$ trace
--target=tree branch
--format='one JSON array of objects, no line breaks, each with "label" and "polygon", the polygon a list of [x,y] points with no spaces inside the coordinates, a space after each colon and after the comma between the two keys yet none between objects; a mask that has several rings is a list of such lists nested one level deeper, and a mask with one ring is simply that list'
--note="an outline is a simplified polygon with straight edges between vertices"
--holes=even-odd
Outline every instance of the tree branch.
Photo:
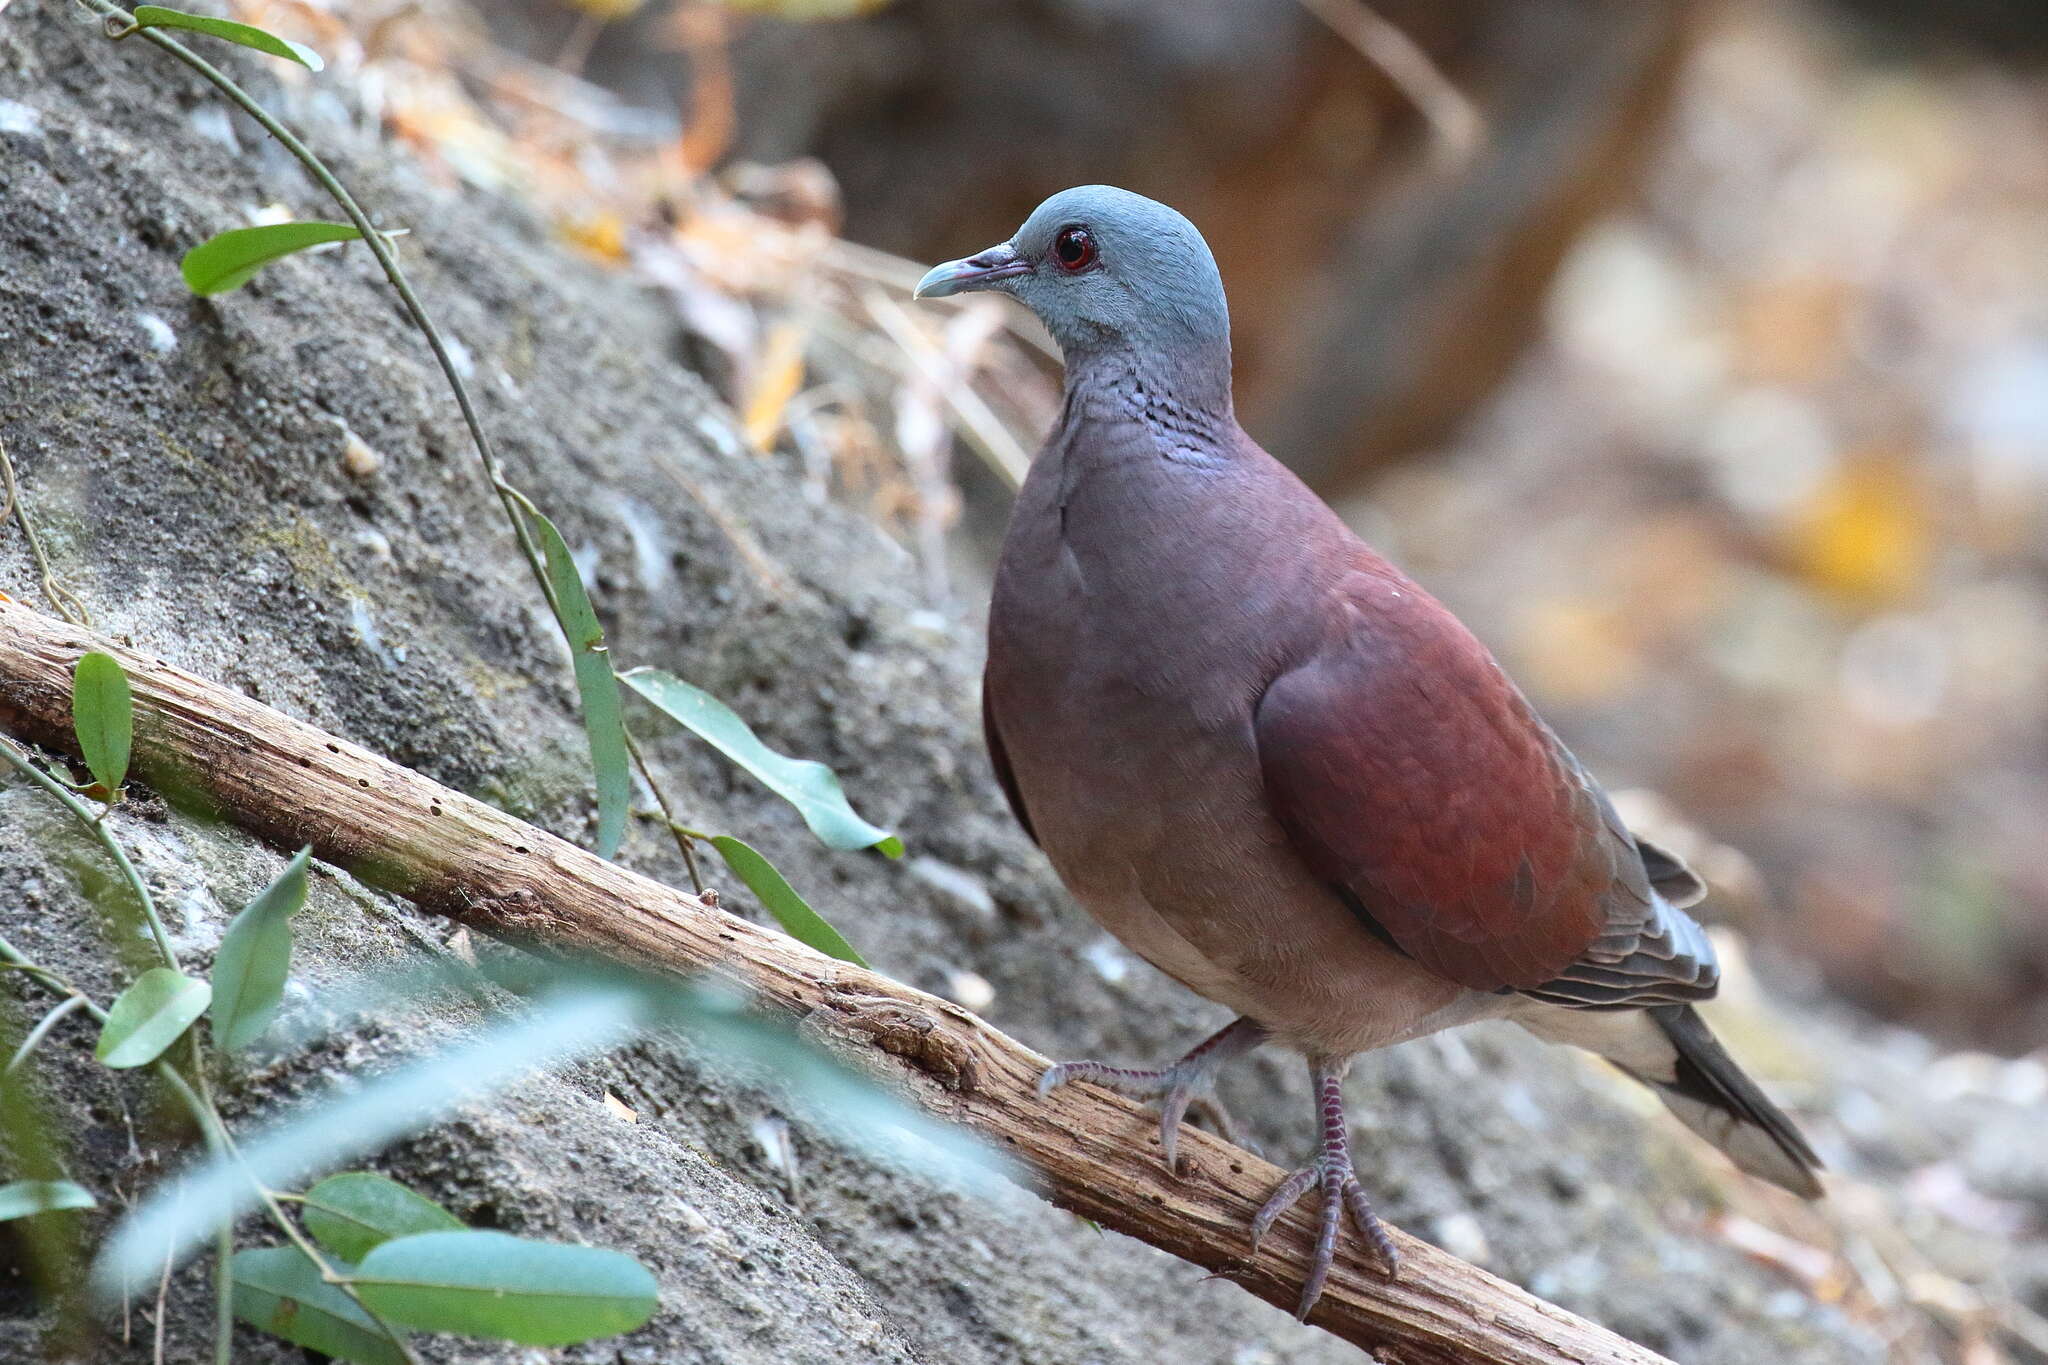
[{"label": "tree branch", "polygon": [[[236,693],[0,596],[0,728],[42,743],[71,749],[70,671],[82,651],[110,652],[128,673],[137,706],[134,770],[174,799],[199,803],[283,848],[310,843],[318,856],[366,882],[493,935],[539,949],[605,956],[676,975],[720,977],[826,1039],[892,1066],[915,1102],[980,1134],[1036,1171],[1041,1191],[1055,1203],[1230,1278],[1272,1304],[1293,1307],[1314,1230],[1303,1208],[1285,1215],[1255,1257],[1248,1254],[1246,1227],[1282,1171],[1203,1132],[1184,1134],[1182,1175],[1170,1176],[1157,1156],[1154,1119],[1136,1103],[1087,1084],[1039,1097],[1034,1086],[1047,1060],[954,1004],[812,951],[790,938],[726,914]],[[1657,1365],[1663,1358],[1392,1229],[1403,1273],[1392,1283],[1351,1255],[1340,1259],[1311,1321],[1400,1365]]]}]

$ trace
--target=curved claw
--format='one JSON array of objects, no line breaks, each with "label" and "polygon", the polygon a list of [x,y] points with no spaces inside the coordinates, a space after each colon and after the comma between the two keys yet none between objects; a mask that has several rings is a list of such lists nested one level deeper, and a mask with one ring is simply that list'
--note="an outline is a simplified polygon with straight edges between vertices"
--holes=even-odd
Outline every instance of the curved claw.
[{"label": "curved claw", "polygon": [[1086,1080],[1138,1099],[1160,1099],[1159,1134],[1164,1159],[1169,1171],[1177,1171],[1178,1136],[1183,1119],[1196,1096],[1196,1083],[1179,1067],[1153,1072],[1114,1068],[1098,1062],[1083,1061],[1058,1064],[1045,1070],[1036,1086],[1041,1099],[1071,1081]]},{"label": "curved claw", "polygon": [[1160,1137],[1163,1157],[1169,1172],[1178,1173],[1177,1149],[1178,1135],[1183,1119],[1194,1096],[1193,1088],[1185,1084],[1176,1084],[1167,1091],[1160,1107]]},{"label": "curved claw", "polygon": [[[1095,1060],[1058,1063],[1041,1074],[1036,1088],[1041,1099],[1062,1086],[1078,1080],[1088,1081],[1138,1099],[1161,1099],[1160,1137],[1163,1154],[1169,1171],[1177,1172],[1178,1132],[1187,1113],[1218,1065],[1257,1046],[1267,1038],[1263,1027],[1242,1017],[1216,1033],[1169,1067],[1157,1071],[1116,1067]],[[1228,1121],[1220,1106],[1206,1100],[1211,1110]]]},{"label": "curved claw", "polygon": [[1255,1215],[1250,1230],[1252,1251],[1256,1252],[1263,1239],[1279,1216],[1299,1200],[1318,1179],[1319,1170],[1312,1166],[1294,1172],[1271,1194]]},{"label": "curved claw", "polygon": [[1372,1246],[1390,1281],[1399,1277],[1400,1256],[1382,1222],[1373,1210],[1360,1182],[1354,1177],[1346,1180],[1342,1188],[1343,1201],[1353,1220]]}]

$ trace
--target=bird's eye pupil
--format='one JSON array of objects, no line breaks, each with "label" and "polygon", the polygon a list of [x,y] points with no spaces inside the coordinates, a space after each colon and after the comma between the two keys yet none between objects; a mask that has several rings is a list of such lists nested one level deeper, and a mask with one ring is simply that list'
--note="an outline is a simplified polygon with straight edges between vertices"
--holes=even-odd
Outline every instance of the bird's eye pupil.
[{"label": "bird's eye pupil", "polygon": [[1088,266],[1095,260],[1097,252],[1093,237],[1084,227],[1070,227],[1061,231],[1055,239],[1054,252],[1056,259],[1063,268],[1071,272],[1078,271]]}]

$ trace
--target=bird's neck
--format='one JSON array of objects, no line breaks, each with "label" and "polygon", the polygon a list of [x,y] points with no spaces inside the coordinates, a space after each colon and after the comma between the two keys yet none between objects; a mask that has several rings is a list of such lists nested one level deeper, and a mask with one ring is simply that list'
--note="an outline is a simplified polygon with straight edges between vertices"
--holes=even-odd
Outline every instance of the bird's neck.
[{"label": "bird's neck", "polygon": [[1069,419],[1099,417],[1160,421],[1212,434],[1219,439],[1235,429],[1228,342],[1172,349],[1116,345],[1097,348],[1067,347],[1064,355]]}]

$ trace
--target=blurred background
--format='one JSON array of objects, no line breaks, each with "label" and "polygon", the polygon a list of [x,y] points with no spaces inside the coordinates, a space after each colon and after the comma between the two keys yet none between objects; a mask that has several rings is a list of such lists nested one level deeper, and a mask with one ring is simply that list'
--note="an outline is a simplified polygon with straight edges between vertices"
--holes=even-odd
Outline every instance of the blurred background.
[{"label": "blurred background", "polygon": [[2019,1056],[2048,1044],[2048,5],[2031,0],[1246,0],[749,0],[509,0],[475,8],[254,0],[244,17],[316,37],[372,94],[370,110],[446,176],[523,192],[559,235],[672,300],[688,357],[716,379],[762,453],[803,470],[813,495],[861,505],[923,565],[933,612],[974,617],[1011,486],[1054,411],[1058,369],[1026,319],[987,297],[909,308],[921,265],[1001,241],[1044,194],[1105,180],[1175,203],[1210,236],[1232,296],[1244,423],[1478,630],[1639,824],[1697,861],[1766,975],[1833,994],[1955,1045]]}]

